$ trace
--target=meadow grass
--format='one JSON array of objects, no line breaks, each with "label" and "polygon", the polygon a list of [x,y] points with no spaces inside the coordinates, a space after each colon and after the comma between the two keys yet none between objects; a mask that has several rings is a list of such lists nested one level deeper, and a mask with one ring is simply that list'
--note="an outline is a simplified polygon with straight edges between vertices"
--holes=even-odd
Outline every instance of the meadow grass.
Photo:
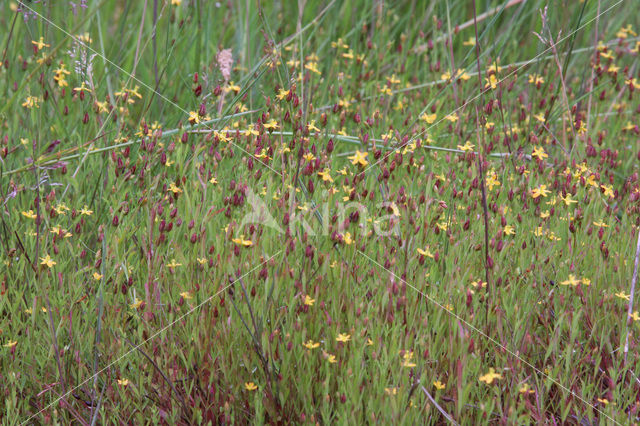
[{"label": "meadow grass", "polygon": [[633,0],[454,0],[387,2],[379,0],[274,2],[185,0],[77,1],[10,2],[0,13],[0,94],[0,243],[0,419],[3,424],[174,424],[283,423],[623,424],[640,422],[639,315],[634,304],[639,252],[640,70],[640,18]]}]

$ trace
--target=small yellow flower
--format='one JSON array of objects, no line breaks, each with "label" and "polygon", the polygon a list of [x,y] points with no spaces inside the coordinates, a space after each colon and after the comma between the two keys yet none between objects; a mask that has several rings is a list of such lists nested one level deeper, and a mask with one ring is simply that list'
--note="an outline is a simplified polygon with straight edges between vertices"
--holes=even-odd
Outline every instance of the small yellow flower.
[{"label": "small yellow flower", "polygon": [[22,106],[28,108],[26,109],[38,108],[39,106],[40,99],[38,97],[28,96],[24,99],[26,100],[21,104]]},{"label": "small yellow flower", "polygon": [[26,211],[22,211],[21,214],[26,217],[30,219],[34,219],[37,217],[36,213],[33,212],[33,210],[30,210]]},{"label": "small yellow flower", "polygon": [[198,112],[194,111],[190,111],[188,121],[192,124],[196,124],[200,123],[200,118]]},{"label": "small yellow flower", "polygon": [[541,76],[537,74],[530,74],[528,79],[529,83],[534,84],[543,84],[544,82],[544,78]]},{"label": "small yellow flower", "polygon": [[463,45],[466,46],[475,46],[476,42],[475,37],[470,37],[468,40],[463,42]]},{"label": "small yellow flower", "polygon": [[428,114],[424,113],[420,118],[424,120],[427,124],[431,124],[434,123],[437,117],[438,116],[434,113],[435,114]]},{"label": "small yellow flower", "polygon": [[173,258],[169,264],[167,264],[167,267],[171,268],[175,268],[183,265],[181,264],[176,262]]},{"label": "small yellow flower", "polygon": [[615,294],[615,296],[624,300],[630,301],[630,295],[628,295],[621,291],[621,292]]},{"label": "small yellow flower", "polygon": [[570,193],[565,197],[561,197],[566,206],[579,202],[576,200],[572,199],[572,195]]},{"label": "small yellow flower", "polygon": [[489,176],[486,181],[486,185],[489,191],[492,191],[493,187],[502,185],[501,184],[499,180],[498,181],[497,174],[494,172],[489,175]]},{"label": "small yellow flower", "polygon": [[55,260],[54,262],[48,253],[45,257],[41,257],[41,263],[39,264],[47,266],[48,268],[52,268],[56,264]]},{"label": "small yellow flower", "polygon": [[318,172],[318,174],[322,179],[325,182],[333,182],[333,180],[330,174],[328,169],[325,168],[324,171]]},{"label": "small yellow flower", "polygon": [[290,91],[291,90],[280,89],[278,95],[276,96],[278,100],[283,100],[289,95]]},{"label": "small yellow flower", "polygon": [[263,124],[264,128],[270,130],[274,130],[279,128],[279,126],[276,121],[276,120],[273,119],[268,122]]},{"label": "small yellow flower", "polygon": [[576,278],[573,274],[570,274],[568,279],[559,283],[562,285],[566,285],[577,286],[581,281],[577,279]]},{"label": "small yellow flower", "polygon": [[434,381],[433,383],[434,387],[438,390],[441,390],[446,388],[446,385],[444,384],[440,381]]},{"label": "small yellow flower", "polygon": [[303,346],[310,350],[313,349],[314,349],[320,346],[320,343],[316,342],[315,342],[312,340],[308,340],[308,341],[303,343]]},{"label": "small yellow flower", "polygon": [[532,155],[532,157],[536,157],[540,160],[542,160],[546,158],[548,158],[548,156],[545,151],[543,147],[535,146]]},{"label": "small yellow flower", "polygon": [[98,273],[99,272],[94,272],[93,275],[94,280],[99,281],[101,278],[102,280],[103,275]]},{"label": "small yellow flower", "polygon": [[351,336],[348,334],[339,333],[338,337],[336,337],[336,341],[344,343],[348,342],[350,340]]},{"label": "small yellow flower", "polygon": [[535,392],[534,390],[530,388],[529,384],[525,383],[519,387],[519,393],[524,394],[531,394]]},{"label": "small yellow flower", "polygon": [[366,166],[369,164],[366,158],[367,158],[368,154],[367,152],[362,152],[358,150],[356,150],[355,154],[352,156],[347,157],[351,162],[354,165]]},{"label": "small yellow flower", "polygon": [[514,227],[510,225],[506,225],[503,231],[505,235],[514,235],[515,233]]},{"label": "small yellow flower", "polygon": [[40,37],[38,41],[33,41],[32,39],[31,43],[38,48],[39,51],[45,47],[50,47],[50,45],[45,43],[44,44],[43,37]]},{"label": "small yellow flower", "polygon": [[457,148],[462,151],[467,152],[469,152],[473,150],[475,145],[471,144],[470,141],[466,141],[464,145],[457,145]]},{"label": "small yellow flower", "polygon": [[236,238],[232,239],[232,243],[233,242],[236,244],[241,245],[247,247],[249,247],[253,245],[253,242],[250,240],[245,240],[243,234],[240,238]]},{"label": "small yellow flower", "polygon": [[257,389],[258,389],[258,387],[255,383],[251,382],[246,382],[244,386],[245,386],[245,389],[249,391],[253,391]]},{"label": "small yellow flower", "polygon": [[424,250],[420,248],[417,248],[417,251],[420,255],[431,258],[434,258],[434,255],[433,255],[428,247],[427,246]]},{"label": "small yellow flower", "polygon": [[80,214],[83,215],[89,215],[93,214],[93,211],[89,209],[87,205],[83,205],[85,206],[80,210]]},{"label": "small yellow flower", "polygon": [[183,299],[187,300],[192,298],[192,296],[190,292],[184,291],[186,292],[181,292],[180,295]]},{"label": "small yellow flower", "polygon": [[501,374],[495,372],[494,368],[490,368],[488,373],[484,375],[480,376],[479,381],[484,382],[489,385],[493,383],[494,380],[498,380],[502,379],[502,378]]},{"label": "small yellow flower", "polygon": [[143,301],[139,299],[136,296],[134,303],[129,306],[133,309],[139,309],[143,302]]},{"label": "small yellow flower", "polygon": [[117,383],[122,386],[126,387],[131,382],[127,379],[125,378],[123,379],[117,379]]},{"label": "small yellow flower", "polygon": [[10,348],[17,345],[17,341],[10,341],[2,346]]},{"label": "small yellow flower", "polygon": [[315,302],[315,299],[313,299],[308,295],[305,296],[304,304],[307,306],[313,306]]},{"label": "small yellow flower", "polygon": [[542,184],[532,190],[532,196],[534,199],[540,197],[540,196],[545,197],[552,191],[547,190],[547,185]]},{"label": "small yellow flower", "polygon": [[497,88],[498,82],[497,78],[496,78],[495,74],[491,74],[488,78],[485,78],[486,82],[487,82],[487,86],[494,90]]}]

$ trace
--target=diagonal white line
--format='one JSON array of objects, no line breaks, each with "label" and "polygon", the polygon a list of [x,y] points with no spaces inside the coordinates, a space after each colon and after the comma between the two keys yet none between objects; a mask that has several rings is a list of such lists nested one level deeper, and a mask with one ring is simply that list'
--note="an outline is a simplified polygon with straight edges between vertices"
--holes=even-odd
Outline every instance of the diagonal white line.
[{"label": "diagonal white line", "polygon": [[546,374],[529,362],[508,348],[455,313],[448,309],[439,302],[423,292],[394,273],[360,250],[356,250],[363,256],[376,265],[389,273],[401,281],[424,297],[429,301],[434,304],[445,312],[464,324],[471,329],[504,350],[524,364],[534,370],[535,372],[551,381],[563,390],[581,401],[616,424],[621,424],[585,399],[560,383],[558,380]]},{"label": "diagonal white line", "polygon": [[[22,3],[22,7],[28,9],[40,18],[68,36],[75,40],[84,47],[97,55],[127,76],[149,90],[168,103],[188,115],[190,112],[183,108],[132,74],[128,72],[118,65],[91,47],[83,41],[76,38],[70,33],[58,25],[34,10],[30,7]],[[251,153],[232,141],[228,141],[234,146],[252,157],[261,164],[269,169],[273,172],[282,177],[282,173],[276,170]]]},{"label": "diagonal white line", "polygon": [[138,344],[118,358],[65,393],[46,406],[36,413],[32,415],[21,423],[23,425],[27,423],[39,414],[52,406],[62,399],[67,397],[74,391],[102,373],[117,363],[121,360],[137,350],[143,345],[164,332],[175,324],[183,319],[195,311],[232,286],[238,281],[259,268],[283,252],[282,249],[275,254],[266,259],[262,262],[221,289],[176,319],[153,334],[145,340]]},{"label": "diagonal white line", "polygon": [[[429,126],[424,130],[412,136],[409,140],[398,147],[398,149],[402,148],[413,141],[418,137],[428,132],[432,128],[444,120],[452,114],[457,112],[470,103],[478,99],[484,93],[484,89],[481,89],[479,94],[465,101],[465,104],[456,108]],[[625,0],[619,0],[611,6],[563,37],[556,41],[556,45],[561,43],[586,26],[614,8]],[[530,60],[509,73],[504,77],[497,81],[497,85],[513,75],[536,59],[549,52],[553,48],[549,47],[541,52]],[[391,155],[394,152],[390,152],[379,159],[379,160],[365,168],[361,173],[365,173],[370,169],[379,164]]]}]

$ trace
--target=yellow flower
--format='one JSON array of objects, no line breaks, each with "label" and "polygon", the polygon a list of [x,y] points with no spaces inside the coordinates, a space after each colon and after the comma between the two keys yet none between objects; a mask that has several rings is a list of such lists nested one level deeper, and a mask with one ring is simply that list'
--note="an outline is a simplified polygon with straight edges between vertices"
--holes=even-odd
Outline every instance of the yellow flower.
[{"label": "yellow flower", "polygon": [[313,299],[308,295],[305,296],[304,304],[308,306],[313,306],[315,302],[315,299]]},{"label": "yellow flower", "polygon": [[244,239],[244,235],[241,235],[241,237],[232,239],[232,242],[243,246],[248,247],[253,245],[253,242],[250,240],[246,240]]},{"label": "yellow flower", "polygon": [[73,90],[75,91],[84,92],[84,91],[91,92],[91,89],[87,88],[85,82],[83,81],[79,87],[75,87]]},{"label": "yellow flower", "polygon": [[333,182],[333,180],[331,176],[330,175],[329,170],[325,168],[324,171],[318,172],[318,174],[322,179],[323,181],[328,182]]},{"label": "yellow flower", "polygon": [[85,206],[80,210],[80,214],[83,215],[89,215],[93,214],[93,211],[88,209],[88,207],[87,205],[83,205]]},{"label": "yellow flower", "polygon": [[548,156],[545,151],[543,147],[535,146],[532,155],[532,157],[536,157],[540,160],[543,160],[544,158],[548,158]]},{"label": "yellow flower", "polygon": [[496,77],[495,74],[492,74],[487,78],[484,79],[487,81],[487,85],[493,90],[495,90],[497,87],[498,82]]},{"label": "yellow flower", "polygon": [[192,124],[197,124],[200,122],[200,118],[198,112],[194,111],[190,111],[188,121]]},{"label": "yellow flower", "polygon": [[389,395],[396,395],[397,393],[398,388],[396,387],[392,387],[394,388],[385,388],[385,393],[387,393]]},{"label": "yellow flower", "polygon": [[180,295],[183,299],[187,300],[192,298],[192,295],[188,292],[184,291],[186,292],[181,292]]},{"label": "yellow flower", "polygon": [[336,363],[337,361],[335,355],[331,354],[327,354],[327,358],[326,358],[329,363]]},{"label": "yellow flower", "polygon": [[439,381],[434,381],[433,384],[436,389],[439,390],[445,389],[446,385]]},{"label": "yellow flower", "polygon": [[454,122],[458,121],[459,117],[458,117],[457,113],[453,113],[446,116],[445,115],[445,119],[453,123]]},{"label": "yellow flower", "polygon": [[497,177],[496,173],[495,172],[491,174],[486,181],[487,188],[488,188],[490,192],[492,190],[494,186],[500,186],[501,184]]},{"label": "yellow flower", "polygon": [[98,273],[99,272],[94,272],[93,274],[93,278],[97,281],[101,279],[102,279],[103,275]]},{"label": "yellow flower", "polygon": [[630,317],[633,321],[639,321],[640,319],[640,314],[639,316],[638,311],[634,311]]},{"label": "yellow flower", "polygon": [[468,152],[472,151],[475,145],[471,144],[470,141],[466,141],[464,145],[457,145],[457,148],[462,151],[467,152]]},{"label": "yellow flower", "polygon": [[314,349],[320,346],[320,343],[316,342],[315,342],[312,340],[308,340],[308,341],[303,343],[303,346],[310,350],[313,349]]},{"label": "yellow flower", "polygon": [[347,157],[351,162],[354,165],[366,166],[370,163],[366,160],[368,153],[366,152],[362,152],[358,150],[356,150],[355,154],[352,156]]},{"label": "yellow flower", "polygon": [[138,299],[136,296],[134,303],[129,306],[133,309],[138,309],[142,305],[143,301]]},{"label": "yellow flower", "polygon": [[543,123],[546,121],[544,113],[541,112],[533,117],[540,122]]},{"label": "yellow flower", "polygon": [[488,373],[484,375],[480,376],[479,381],[484,382],[489,385],[493,383],[494,380],[499,380],[503,378],[500,374],[495,372],[494,368],[490,368]]},{"label": "yellow flower", "polygon": [[304,68],[306,69],[317,74],[321,74],[321,73],[317,67],[317,63],[315,62],[306,62]]},{"label": "yellow flower", "polygon": [[510,225],[506,225],[503,231],[505,235],[513,235],[515,234],[514,227]]},{"label": "yellow flower", "polygon": [[117,383],[122,386],[126,387],[131,382],[127,379],[125,378],[123,379],[117,379]]},{"label": "yellow flower", "polygon": [[593,225],[599,227],[608,227],[608,225],[606,223],[602,222],[593,222]]},{"label": "yellow flower", "polygon": [[613,198],[615,195],[613,189],[611,185],[601,185],[601,190],[602,188],[605,197],[609,197]]},{"label": "yellow flower", "polygon": [[32,39],[31,43],[38,48],[39,51],[45,47],[50,47],[50,45],[45,43],[44,44],[43,37],[40,37],[38,41],[33,41]]},{"label": "yellow flower", "polygon": [[30,211],[22,211],[21,214],[26,217],[30,219],[34,219],[37,217],[36,213],[33,212],[33,210],[28,210]]},{"label": "yellow flower", "polygon": [[538,187],[533,189],[532,192],[532,196],[534,199],[540,197],[540,196],[545,197],[552,191],[547,190],[547,186],[543,184]]},{"label": "yellow flower", "polygon": [[348,232],[343,236],[343,240],[345,244],[349,245],[353,243],[353,240],[351,235],[350,232]]},{"label": "yellow flower", "polygon": [[529,83],[534,84],[543,84],[544,82],[544,78],[541,76],[537,74],[530,74],[528,79]]},{"label": "yellow flower", "polygon": [[534,390],[531,389],[529,385],[530,384],[524,383],[519,389],[519,393],[524,394],[529,394],[534,393]]},{"label": "yellow flower", "polygon": [[351,336],[348,334],[339,333],[338,337],[336,337],[336,341],[344,343],[348,342],[350,340]]},{"label": "yellow flower", "polygon": [[37,108],[40,101],[39,97],[28,96],[22,104],[22,106],[28,108],[28,109]]},{"label": "yellow flower", "polygon": [[273,119],[268,122],[263,124],[264,128],[269,130],[273,130],[278,128],[279,126],[275,120]]},{"label": "yellow flower", "polygon": [[175,268],[183,265],[180,265],[182,264],[176,262],[173,258],[169,264],[167,264],[167,267],[171,268]]},{"label": "yellow flower", "polygon": [[184,192],[181,190],[183,189],[178,188],[175,184],[174,182],[171,182],[168,189],[175,194]]},{"label": "yellow flower", "polygon": [[427,124],[431,124],[434,123],[437,117],[438,116],[434,113],[435,114],[428,114],[424,113],[420,118],[424,120]]},{"label": "yellow flower", "polygon": [[574,203],[577,203],[577,200],[573,200],[572,197],[572,196],[569,192],[566,197],[561,197],[565,204],[568,206]]},{"label": "yellow flower", "polygon": [[17,341],[10,341],[2,346],[10,348],[12,347],[16,345],[17,345]]},{"label": "yellow flower", "polygon": [[568,279],[560,283],[562,285],[566,285],[577,286],[579,283],[580,285],[580,280],[577,280],[575,276],[572,274],[570,274]]},{"label": "yellow flower", "polygon": [[475,38],[474,37],[470,37],[468,40],[463,42],[463,45],[466,46],[475,46],[476,42]]},{"label": "yellow flower", "polygon": [[417,248],[417,251],[420,255],[431,258],[434,258],[434,255],[433,255],[428,247],[427,246],[424,250],[420,248]]},{"label": "yellow flower", "polygon": [[54,262],[48,253],[45,257],[41,257],[41,263],[39,264],[47,266],[48,268],[52,268],[56,264],[55,260]]},{"label": "yellow flower", "polygon": [[630,301],[630,295],[626,295],[625,293],[621,291],[621,292],[615,294],[615,296],[624,300]]},{"label": "yellow flower", "polygon": [[276,96],[278,100],[282,100],[286,98],[289,95],[290,91],[291,90],[280,89],[278,95]]}]

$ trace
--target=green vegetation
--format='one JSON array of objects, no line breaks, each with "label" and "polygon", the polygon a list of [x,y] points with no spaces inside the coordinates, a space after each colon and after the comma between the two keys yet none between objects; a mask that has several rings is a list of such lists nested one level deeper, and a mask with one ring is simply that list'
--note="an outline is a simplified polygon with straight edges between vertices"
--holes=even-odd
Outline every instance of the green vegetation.
[{"label": "green vegetation", "polygon": [[378,0],[284,2],[175,0],[49,2],[10,2],[0,13],[0,94],[0,390],[3,396],[0,418],[5,424],[166,424],[291,423],[624,424],[640,422],[640,318],[635,284],[640,216],[640,67],[640,19],[635,2],[618,0],[453,0],[389,2]]}]

